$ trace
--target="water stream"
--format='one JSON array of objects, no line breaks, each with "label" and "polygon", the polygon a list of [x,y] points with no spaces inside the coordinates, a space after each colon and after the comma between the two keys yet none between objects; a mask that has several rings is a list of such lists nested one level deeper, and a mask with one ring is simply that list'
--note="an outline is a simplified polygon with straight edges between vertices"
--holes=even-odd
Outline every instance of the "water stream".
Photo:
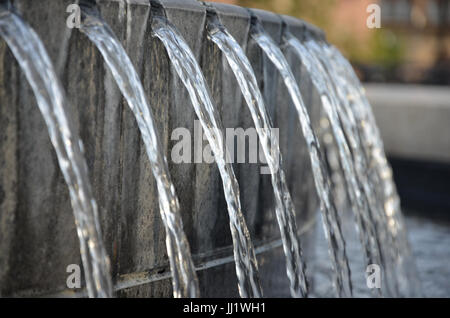
[{"label": "water stream", "polygon": [[262,297],[262,292],[258,275],[258,268],[253,245],[241,208],[239,188],[223,138],[223,127],[217,107],[213,103],[206,81],[196,60],[191,50],[183,38],[172,24],[164,16],[154,16],[152,24],[152,29],[155,35],[163,42],[176,71],[189,92],[192,104],[199,119],[211,148],[221,176],[227,204],[234,249],[234,253],[239,290],[241,297]]},{"label": "water stream", "polygon": [[[376,264],[380,266],[383,272],[387,269],[387,265],[381,253],[381,240],[376,230],[373,214],[375,207],[371,206],[364,185],[358,177],[353,155],[349,146],[349,142],[344,134],[340,117],[338,113],[339,107],[338,102],[331,84],[326,78],[327,74],[320,62],[314,54],[296,38],[287,32],[286,35],[286,41],[289,47],[293,48],[295,53],[299,56],[320,95],[322,105],[330,124],[332,133],[336,142],[340,163],[346,184],[347,192],[351,207],[355,217],[367,265]],[[385,284],[383,291],[389,294],[396,291],[388,290],[389,286]],[[377,292],[381,290],[376,289]]]},{"label": "water stream", "polygon": [[[375,264],[380,266],[383,276],[381,289],[372,289],[375,296],[420,296],[420,288],[400,206],[400,201],[372,110],[353,68],[337,49],[325,42],[306,36],[301,42],[285,27],[283,37],[287,49],[292,49],[306,69],[319,95],[328,129],[333,138],[321,145],[314,129],[297,80],[279,45],[266,33],[257,18],[252,16],[251,37],[279,71],[296,111],[308,151],[316,191],[319,198],[323,225],[333,270],[333,283],[339,297],[351,297],[353,289],[345,239],[342,228],[344,203],[338,203],[339,192],[333,188],[332,176],[343,176],[344,193],[352,210],[363,253],[364,266]],[[46,124],[64,179],[68,186],[79,239],[88,297],[113,297],[113,290],[109,260],[103,245],[97,206],[92,191],[82,143],[68,114],[66,97],[51,61],[40,39],[30,26],[16,13],[10,4],[6,5],[0,3],[0,36],[5,40],[30,84]],[[156,128],[152,112],[140,79],[127,53],[113,32],[103,20],[91,1],[81,1],[82,24],[80,29],[97,47],[136,119],[157,186],[160,212],[166,233],[166,245],[171,271],[174,297],[199,297],[199,284],[188,241],[184,232],[179,203],[170,176],[167,162]],[[201,69],[192,51],[178,30],[168,21],[160,2],[152,2],[151,19],[152,35],[163,43],[174,69],[186,88],[193,106],[210,146],[221,176],[228,212],[238,286],[241,297],[263,297],[254,246],[242,211],[239,188],[223,134],[224,130],[219,111],[213,100]],[[286,261],[286,269],[292,297],[308,297],[308,291],[306,268],[297,229],[295,210],[287,184],[278,140],[254,71],[244,51],[221,23],[213,7],[207,6],[206,28],[208,37],[220,50],[234,74],[249,109],[270,171],[275,201],[275,211]],[[126,14],[122,5],[121,14]]]},{"label": "water stream", "polygon": [[199,297],[199,291],[198,282],[188,243],[183,228],[178,199],[169,175],[167,162],[159,140],[150,106],[148,102],[141,82],[130,59],[122,46],[112,31],[101,18],[87,9],[83,9],[83,22],[80,30],[87,35],[100,51],[106,63],[110,69],[122,93],[125,97],[131,110],[134,114],[140,131],[157,185],[159,200],[160,212],[166,231],[166,245],[172,273],[172,280],[174,297]]},{"label": "water stream", "polygon": [[372,218],[381,243],[381,252],[386,263],[386,270],[388,284],[392,290],[394,295],[398,295],[399,278],[394,272],[397,256],[397,252],[393,238],[388,232],[389,225],[384,208],[384,202],[377,194],[377,189],[381,191],[379,180],[376,180],[377,174],[370,174],[369,165],[369,160],[364,149],[365,141],[357,126],[355,109],[348,98],[351,94],[349,85],[345,85],[343,78],[337,71],[334,63],[330,63],[331,59],[326,59],[327,55],[317,41],[309,40],[304,43],[315,55],[322,64],[327,73],[326,79],[334,90],[337,99],[338,113],[345,134],[354,158],[356,172],[367,196],[369,204],[372,208]]},{"label": "water stream", "polygon": [[65,94],[57,77],[51,61],[41,41],[35,32],[16,13],[6,10],[0,6],[0,35],[7,43],[13,53],[26,77],[34,93],[39,108],[47,126],[51,142],[55,150],[61,171],[68,186],[80,244],[80,250],[88,293],[89,297],[112,297],[112,288],[109,259],[103,245],[96,202],[94,198],[88,175],[87,165],[84,157],[82,143],[67,114]]},{"label": "water stream", "polygon": [[355,129],[360,133],[360,154],[366,156],[368,181],[374,189],[374,196],[382,206],[377,210],[382,221],[381,228],[387,239],[386,246],[392,261],[391,265],[396,272],[394,275],[398,285],[400,294],[404,296],[420,296],[420,288],[415,263],[413,259],[400,206],[400,201],[392,175],[392,170],[387,161],[383,145],[370,104],[365,96],[364,89],[355,74],[350,64],[340,53],[337,49],[325,43],[314,43],[316,50],[324,59],[329,58],[329,67],[332,71],[335,84],[345,91],[348,103],[342,95],[343,102],[354,115],[355,119]]},{"label": "water stream", "polygon": [[335,286],[340,297],[350,297],[352,293],[349,265],[346,254],[345,242],[342,234],[340,217],[334,204],[330,187],[330,176],[324,164],[319,142],[313,130],[312,125],[297,82],[286,59],[279,47],[262,28],[259,24],[253,27],[252,36],[279,71],[286,86],[297,111],[302,130],[309,152],[316,190],[320,199],[323,215],[323,223],[329,244],[329,250],[335,272],[334,281]]},{"label": "water stream", "polygon": [[307,294],[307,286],[304,261],[301,256],[301,248],[299,239],[297,235],[297,227],[295,217],[295,210],[286,181],[282,163],[282,157],[279,148],[277,136],[273,132],[273,128],[253,71],[251,66],[243,51],[231,35],[219,24],[209,21],[207,28],[209,37],[220,49],[224,54],[236,78],[251,113],[259,138],[265,156],[270,170],[276,205],[275,209],[283,243],[283,247],[286,257],[287,274],[290,281],[290,288],[292,297],[305,297]]}]

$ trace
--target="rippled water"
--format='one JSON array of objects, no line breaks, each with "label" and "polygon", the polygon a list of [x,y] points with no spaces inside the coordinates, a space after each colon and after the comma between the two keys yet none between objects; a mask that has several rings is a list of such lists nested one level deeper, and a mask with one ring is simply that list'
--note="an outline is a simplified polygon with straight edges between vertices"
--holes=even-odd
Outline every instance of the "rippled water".
[{"label": "rippled water", "polygon": [[85,11],[83,23],[81,29],[97,47],[103,56],[129,106],[134,114],[150,161],[153,174],[156,180],[158,190],[160,211],[166,232],[166,245],[172,273],[172,280],[174,297],[199,297],[198,281],[187,240],[183,228],[178,199],[168,171],[167,162],[158,137],[150,107],[140,80],[133,65],[121,44],[106,23],[96,16]]},{"label": "rippled water", "polygon": [[230,227],[233,241],[234,253],[240,296],[245,297],[262,297],[262,292],[258,275],[258,268],[253,245],[241,208],[239,188],[223,138],[223,126],[219,114],[218,109],[213,102],[203,74],[190,48],[172,24],[163,17],[154,17],[152,25],[154,34],[162,41],[177,72],[187,89],[196,113],[200,121],[213,153],[221,175],[230,221]]},{"label": "rippled water", "polygon": [[66,112],[66,100],[65,95],[50,59],[42,43],[36,33],[19,16],[12,12],[3,10],[0,6],[0,34],[5,40],[16,58],[34,93],[37,103],[46,123],[51,141],[57,155],[59,165],[68,186],[80,244],[80,249],[88,293],[90,297],[112,297],[112,288],[109,259],[103,246],[96,202],[93,196],[88,176],[88,171],[83,152],[82,144]]}]

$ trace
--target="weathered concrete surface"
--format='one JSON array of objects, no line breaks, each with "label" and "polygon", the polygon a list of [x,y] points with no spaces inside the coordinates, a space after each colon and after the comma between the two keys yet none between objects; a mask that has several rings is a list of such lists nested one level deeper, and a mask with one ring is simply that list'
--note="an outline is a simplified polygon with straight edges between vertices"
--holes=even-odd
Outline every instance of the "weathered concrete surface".
[{"label": "weathered concrete surface", "polygon": [[420,160],[450,163],[450,90],[446,87],[407,85],[396,85],[370,84],[365,86],[369,100],[372,104],[377,123],[381,132],[387,154],[399,158],[414,160]]},{"label": "weathered concrete surface", "polygon": [[[160,219],[155,184],[135,120],[95,46],[80,31],[66,29],[66,8],[73,0],[15,0],[15,5],[42,40],[58,70],[68,101],[67,106],[85,146],[86,156],[95,195],[98,203],[104,240],[111,262],[114,281],[120,281],[124,275],[155,270],[160,274],[168,271],[164,229]],[[68,264],[81,264],[79,249],[68,191],[61,174],[42,118],[29,85],[4,41],[0,41],[0,216],[0,296],[55,294],[65,290]],[[195,115],[186,91],[173,69],[162,44],[151,36],[151,11],[146,0],[121,1],[99,0],[98,4],[103,17],[125,47],[139,74],[154,114],[159,134],[168,159],[174,142],[169,138],[176,127],[186,127],[193,133]],[[249,37],[249,18],[246,10],[235,7],[216,5],[224,25],[246,50],[254,68],[275,126],[280,128],[280,142],[285,161],[285,168],[298,216],[299,229],[304,227],[313,217],[317,207],[306,149],[292,106],[275,69]],[[223,248],[231,253],[228,219],[220,178],[216,166],[207,164],[174,164],[169,160],[170,171],[180,202],[185,230],[196,262],[205,261],[201,256]],[[205,36],[205,9],[197,1],[172,1],[163,1],[168,17],[186,39],[200,63],[226,127],[254,127],[233,75],[220,51]],[[272,192],[269,175],[260,175],[258,164],[235,164],[235,170],[240,184],[242,205],[251,234],[257,245],[280,236],[274,215]],[[238,296],[233,263],[198,273],[203,296]],[[260,254],[262,279],[267,295],[285,283],[284,261],[279,250]],[[118,296],[141,297],[171,296],[170,279],[121,290]],[[258,11],[263,17],[264,26],[277,42],[281,40],[281,19]],[[319,108],[306,78],[301,84],[305,99],[311,109]],[[306,251],[310,241],[308,233],[302,236]],[[302,80],[304,69],[293,68]],[[302,27],[294,30],[301,37]],[[288,54],[289,60],[295,65],[295,60]]]}]

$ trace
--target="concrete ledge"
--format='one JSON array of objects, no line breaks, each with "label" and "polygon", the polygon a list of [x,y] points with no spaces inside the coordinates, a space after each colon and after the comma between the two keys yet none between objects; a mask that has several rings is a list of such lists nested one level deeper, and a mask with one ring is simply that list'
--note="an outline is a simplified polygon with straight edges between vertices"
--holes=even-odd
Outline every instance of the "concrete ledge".
[{"label": "concrete ledge", "polygon": [[388,156],[406,159],[450,163],[450,90],[446,87],[386,84],[366,84],[367,95],[373,107],[374,112],[385,146]]}]

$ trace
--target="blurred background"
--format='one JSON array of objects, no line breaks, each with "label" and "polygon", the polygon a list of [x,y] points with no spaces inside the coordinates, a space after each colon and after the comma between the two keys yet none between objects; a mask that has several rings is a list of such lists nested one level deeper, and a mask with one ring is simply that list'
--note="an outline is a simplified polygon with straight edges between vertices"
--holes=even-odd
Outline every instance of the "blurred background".
[{"label": "blurred background", "polygon": [[[282,14],[286,14],[303,19],[320,27],[327,33],[328,40],[339,48],[351,61],[357,68],[360,76],[364,81],[377,82],[392,82],[446,85],[450,84],[450,7],[449,0],[297,0],[215,0],[211,2],[220,2],[254,8],[259,8]],[[381,29],[371,29],[367,27],[366,21],[369,14],[365,11],[370,4],[378,4],[381,9]]]}]

